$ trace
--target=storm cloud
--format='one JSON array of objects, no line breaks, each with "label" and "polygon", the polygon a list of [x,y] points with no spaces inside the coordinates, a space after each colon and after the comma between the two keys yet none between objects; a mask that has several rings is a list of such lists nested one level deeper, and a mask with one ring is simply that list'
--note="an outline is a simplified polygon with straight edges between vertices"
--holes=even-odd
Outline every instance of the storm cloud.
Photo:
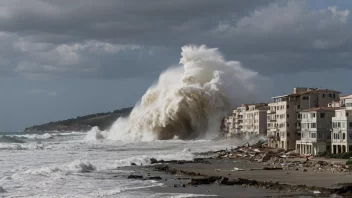
[{"label": "storm cloud", "polygon": [[[332,79],[348,74],[352,74],[352,29],[350,7],[346,6],[346,1],[288,0],[283,1],[275,0],[159,0],[106,0],[102,1],[92,0],[0,0],[0,80],[5,81],[19,81],[33,86],[31,87],[12,88],[10,83],[2,84],[3,92],[9,96],[16,92],[32,93],[30,97],[52,96],[50,100],[60,97],[60,92],[55,89],[72,89],[67,83],[65,88],[61,85],[63,80],[68,82],[81,79],[88,83],[91,89],[102,89],[99,86],[112,88],[101,83],[114,81],[121,83],[134,79],[132,87],[140,87],[134,96],[140,96],[148,85],[138,86],[140,82],[151,82],[166,68],[179,62],[181,47],[188,44],[206,45],[220,49],[227,59],[240,61],[245,67],[255,71],[261,76],[271,80],[271,85],[279,84],[276,91],[264,91],[267,95],[289,90],[294,86],[320,86],[335,88],[319,77],[330,73]],[[126,100],[136,102],[138,98],[128,99],[116,94],[116,103],[110,103],[102,109],[127,106]],[[61,117],[96,111],[96,107],[86,111],[79,110],[62,112]],[[66,97],[73,97],[66,103],[71,103],[77,99],[76,90],[67,91]],[[348,87],[342,85],[340,89],[348,92]],[[81,89],[88,92],[89,88],[85,88],[83,83]],[[298,78],[313,78],[310,81]],[[47,90],[42,93],[37,90]]]}]

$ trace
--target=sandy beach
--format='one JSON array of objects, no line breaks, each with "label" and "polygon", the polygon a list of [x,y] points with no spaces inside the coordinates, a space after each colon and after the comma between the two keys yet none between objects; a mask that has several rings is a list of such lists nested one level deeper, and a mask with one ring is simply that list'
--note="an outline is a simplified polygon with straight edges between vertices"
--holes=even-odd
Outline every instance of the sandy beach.
[{"label": "sandy beach", "polygon": [[202,197],[212,196],[223,197],[333,197],[351,197],[351,189],[352,173],[351,168],[345,165],[346,160],[337,159],[314,158],[309,160],[302,158],[288,158],[277,160],[273,162],[269,160],[265,162],[258,162],[252,159],[244,158],[223,157],[224,155],[219,152],[207,152],[206,154],[212,153],[216,155],[196,159],[193,161],[181,161],[157,162],[150,166],[137,166],[127,167],[135,172],[131,175],[131,179],[155,179],[164,184],[163,186],[151,188],[151,191],[166,193],[175,193],[198,194]]}]

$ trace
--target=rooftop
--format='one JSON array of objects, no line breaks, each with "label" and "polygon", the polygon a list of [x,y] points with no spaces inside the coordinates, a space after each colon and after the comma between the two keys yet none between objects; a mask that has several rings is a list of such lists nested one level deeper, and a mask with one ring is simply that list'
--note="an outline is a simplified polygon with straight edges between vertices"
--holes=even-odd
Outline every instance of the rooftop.
[{"label": "rooftop", "polygon": [[352,98],[352,94],[347,94],[349,95],[344,95],[340,96],[341,99]]},{"label": "rooftop", "polygon": [[247,106],[255,105],[256,106],[264,106],[269,104],[265,103],[249,103],[247,104],[242,104],[242,107]]},{"label": "rooftop", "polygon": [[314,111],[334,111],[342,108],[338,107],[315,107],[317,108],[312,108],[304,110],[303,111],[303,112]]},{"label": "rooftop", "polygon": [[[294,96],[298,96],[311,93],[332,93],[330,92],[335,93],[339,93],[337,94],[341,93],[341,92],[333,90],[325,89],[314,89],[316,90],[311,90],[302,92],[289,94],[285,95],[272,97],[272,99],[277,98],[287,97]],[[352,98],[352,95],[351,96]]]},{"label": "rooftop", "polygon": [[269,110],[271,108],[268,106],[260,106],[262,107],[258,107],[257,110]]}]

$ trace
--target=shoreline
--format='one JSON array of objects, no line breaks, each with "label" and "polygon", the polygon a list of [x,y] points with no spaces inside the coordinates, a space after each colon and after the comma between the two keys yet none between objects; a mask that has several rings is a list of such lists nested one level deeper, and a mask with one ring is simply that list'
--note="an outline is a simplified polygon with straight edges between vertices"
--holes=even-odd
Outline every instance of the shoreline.
[{"label": "shoreline", "polygon": [[[197,154],[201,157],[191,161],[177,160],[167,161],[151,159],[151,165],[147,166],[132,166],[127,169],[134,169],[134,173],[129,175],[129,179],[155,180],[165,183],[163,187],[152,188],[158,192],[168,192],[199,193],[207,195],[214,195],[222,197],[237,196],[286,197],[311,196],[328,197],[332,195],[342,196],[343,197],[352,195],[352,168],[341,163],[347,160],[328,159],[320,158],[308,160],[296,157],[292,157],[277,158],[283,151],[254,144],[253,146],[248,145],[229,150],[210,151]],[[254,150],[257,154],[249,154]],[[286,155],[292,155],[286,152]]]}]

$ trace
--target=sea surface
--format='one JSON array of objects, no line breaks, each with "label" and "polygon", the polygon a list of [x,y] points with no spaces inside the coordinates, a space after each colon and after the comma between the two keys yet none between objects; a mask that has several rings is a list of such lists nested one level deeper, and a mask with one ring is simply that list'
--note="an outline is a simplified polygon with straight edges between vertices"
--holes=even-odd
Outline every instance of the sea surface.
[{"label": "sea surface", "polygon": [[195,197],[199,195],[195,194],[184,194],[156,193],[149,190],[151,187],[162,186],[163,184],[156,181],[150,181],[130,180],[124,177],[130,173],[125,170],[118,170],[118,167],[129,166],[133,163],[140,165],[145,165],[150,164],[151,157],[161,160],[168,160],[179,159],[190,160],[197,156],[193,153],[211,150],[217,150],[231,147],[236,145],[232,140],[220,141],[201,140],[187,141],[177,140],[140,142],[129,142],[102,140],[86,140],[86,133],[78,132],[68,132],[66,133],[0,133],[0,197],[85,197]]}]

